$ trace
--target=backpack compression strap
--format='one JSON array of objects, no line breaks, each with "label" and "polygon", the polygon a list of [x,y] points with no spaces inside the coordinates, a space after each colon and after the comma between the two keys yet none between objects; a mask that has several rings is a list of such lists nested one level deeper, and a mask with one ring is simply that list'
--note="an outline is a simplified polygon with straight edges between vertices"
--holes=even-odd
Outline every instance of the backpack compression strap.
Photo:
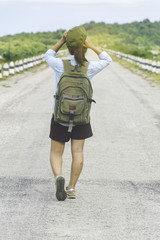
[{"label": "backpack compression strap", "polygon": [[74,111],[70,111],[69,119],[69,123],[68,132],[71,132],[73,127],[74,113]]}]

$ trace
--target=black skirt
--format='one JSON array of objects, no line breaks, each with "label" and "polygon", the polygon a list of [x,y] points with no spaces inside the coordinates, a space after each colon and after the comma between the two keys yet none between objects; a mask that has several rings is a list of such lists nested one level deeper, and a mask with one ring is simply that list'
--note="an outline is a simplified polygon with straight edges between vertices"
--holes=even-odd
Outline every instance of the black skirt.
[{"label": "black skirt", "polygon": [[53,140],[61,142],[67,142],[71,139],[80,140],[88,138],[92,136],[94,136],[93,135],[90,123],[82,125],[78,125],[74,126],[71,132],[68,132],[68,127],[62,125],[56,122],[54,122],[54,114],[53,114],[51,119],[50,132],[49,137]]}]

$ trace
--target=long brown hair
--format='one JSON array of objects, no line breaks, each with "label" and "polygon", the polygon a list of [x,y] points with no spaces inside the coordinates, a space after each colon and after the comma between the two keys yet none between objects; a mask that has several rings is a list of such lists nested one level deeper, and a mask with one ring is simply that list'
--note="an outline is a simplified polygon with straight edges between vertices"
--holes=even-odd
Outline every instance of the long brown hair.
[{"label": "long brown hair", "polygon": [[84,65],[85,60],[87,62],[88,62],[86,58],[85,57],[85,53],[86,55],[87,48],[83,46],[82,46],[78,48],[77,48],[73,50],[74,49],[69,49],[69,52],[73,55],[74,55],[76,61],[80,66]]}]

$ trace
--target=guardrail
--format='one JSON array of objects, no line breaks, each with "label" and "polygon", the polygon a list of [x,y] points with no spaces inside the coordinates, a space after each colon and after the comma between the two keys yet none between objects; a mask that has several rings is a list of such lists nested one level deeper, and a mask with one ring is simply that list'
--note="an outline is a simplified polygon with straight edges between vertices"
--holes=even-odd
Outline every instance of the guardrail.
[{"label": "guardrail", "polygon": [[156,61],[148,59],[145,59],[131,55],[126,54],[119,52],[114,51],[109,49],[109,50],[106,51],[109,52],[111,54],[115,55],[121,59],[124,59],[129,62],[133,62],[139,66],[141,68],[145,70],[149,71],[153,73],[160,74],[160,61]]},{"label": "guardrail", "polygon": [[[36,66],[41,64],[41,63],[45,61],[44,56],[44,54],[38,56],[30,58],[27,58],[23,60],[19,60],[14,62],[12,61],[9,63],[4,63],[2,66],[0,63],[0,79],[6,78],[22,72],[26,70],[30,69]],[[62,50],[58,52],[57,55],[62,56],[66,54],[67,52],[67,50]]]},{"label": "guardrail", "polygon": [[44,54],[42,54],[42,55],[30,58],[27,58],[23,60],[18,60],[14,62],[12,61],[9,63],[5,63],[1,66],[0,64],[0,79],[6,78],[7,77],[12,76],[18,73],[22,72],[40,64],[43,62],[44,62]]}]

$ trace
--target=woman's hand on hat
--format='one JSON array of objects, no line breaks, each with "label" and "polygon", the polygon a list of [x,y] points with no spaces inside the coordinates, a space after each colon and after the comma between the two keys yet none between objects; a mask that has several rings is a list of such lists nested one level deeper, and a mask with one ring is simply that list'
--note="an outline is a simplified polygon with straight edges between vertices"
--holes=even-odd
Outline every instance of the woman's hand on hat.
[{"label": "woman's hand on hat", "polygon": [[50,49],[54,50],[55,52],[59,52],[58,51],[63,45],[66,41],[66,38],[68,31],[65,31],[63,34],[62,38]]},{"label": "woman's hand on hat", "polygon": [[102,50],[98,49],[91,41],[89,38],[90,37],[87,37],[83,46],[87,48],[90,48],[92,50],[98,55],[102,53]]},{"label": "woman's hand on hat", "polygon": [[62,40],[63,38],[64,44],[66,42],[66,38],[68,31],[65,31],[63,34]]},{"label": "woman's hand on hat", "polygon": [[89,37],[87,35],[87,37],[83,46],[87,48],[88,48],[92,49],[94,46]]}]

